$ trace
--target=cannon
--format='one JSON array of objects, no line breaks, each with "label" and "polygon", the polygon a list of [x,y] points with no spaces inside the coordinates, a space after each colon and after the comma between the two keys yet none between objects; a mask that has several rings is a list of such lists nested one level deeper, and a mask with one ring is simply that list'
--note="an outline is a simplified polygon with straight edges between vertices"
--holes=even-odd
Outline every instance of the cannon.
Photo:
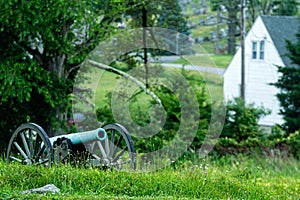
[{"label": "cannon", "polygon": [[34,123],[24,123],[15,130],[8,145],[6,159],[7,163],[13,163],[15,162],[30,165],[40,165],[49,166],[53,163],[62,163],[72,156],[78,157],[78,155],[81,155],[80,159],[85,161],[83,162],[90,166],[96,166],[108,168],[125,169],[131,170],[136,168],[136,159],[135,150],[132,139],[127,130],[121,124],[109,124],[94,130],[83,132],[61,135],[49,138],[48,136],[41,126]]}]

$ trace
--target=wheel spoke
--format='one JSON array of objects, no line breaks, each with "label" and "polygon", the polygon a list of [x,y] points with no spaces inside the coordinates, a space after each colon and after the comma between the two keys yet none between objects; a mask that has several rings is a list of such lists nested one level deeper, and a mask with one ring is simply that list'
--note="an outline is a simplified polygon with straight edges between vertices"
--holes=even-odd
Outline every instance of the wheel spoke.
[{"label": "wheel spoke", "polygon": [[44,144],[40,150],[39,150],[38,154],[37,154],[35,159],[37,159],[43,154],[41,153],[45,153],[44,152],[46,148],[46,147]]},{"label": "wheel spoke", "polygon": [[[108,140],[109,148],[108,161],[110,161],[110,166],[108,167],[112,167],[118,169],[119,169],[123,168],[121,166],[127,163],[131,164],[126,166],[130,166],[130,169],[135,169],[136,167],[135,154],[135,150],[133,145],[133,141],[128,132],[124,127],[118,124],[108,124],[103,127],[108,134],[109,135]],[[107,149],[107,146],[104,148]]]},{"label": "wheel spoke", "polygon": [[129,160],[122,162],[117,162],[110,164],[113,166],[122,165],[127,164],[132,162],[132,161],[130,158]]},{"label": "wheel spoke", "polygon": [[39,125],[32,123],[26,123],[19,126],[15,131],[12,136],[8,147],[7,154],[6,158],[7,162],[19,162],[23,164],[32,165],[37,165],[42,164],[47,165],[51,165],[53,157],[53,149],[48,137],[46,133]]},{"label": "wheel spoke", "polygon": [[29,146],[30,152],[32,156],[33,158],[33,156],[35,152],[34,153],[33,142],[32,131],[33,130],[29,129]]},{"label": "wheel spoke", "polygon": [[112,157],[113,157],[114,147],[115,134],[115,130],[110,131],[112,132],[111,135],[111,139],[110,152],[109,156]]},{"label": "wheel spoke", "polygon": [[24,159],[28,159],[28,157],[24,152],[17,142],[13,142],[13,143],[18,150],[24,158]]},{"label": "wheel spoke", "polygon": [[108,137],[106,137],[105,140],[105,148],[107,157],[110,157],[110,149]]},{"label": "wheel spoke", "polygon": [[107,154],[105,152],[104,147],[103,149],[102,145],[100,141],[97,141],[97,143],[100,149],[102,155],[106,160],[107,158]]},{"label": "wheel spoke", "polygon": [[36,163],[33,164],[35,165],[39,165],[44,164],[50,161],[48,160],[50,159],[44,159],[46,160],[42,160]]},{"label": "wheel spoke", "polygon": [[[36,158],[40,156],[39,154],[43,153],[43,151],[42,153],[40,148],[43,146],[41,146],[41,142],[42,142],[40,137],[37,136],[39,135],[37,135],[35,143],[34,151],[36,155]],[[40,151],[38,150],[40,149]]]},{"label": "wheel spoke", "polygon": [[17,158],[13,156],[10,156],[11,159],[16,161],[22,163],[22,160]]},{"label": "wheel spoke", "polygon": [[27,154],[27,157],[30,158],[31,158],[31,156],[29,148],[26,140],[24,134],[24,132],[20,132],[21,140],[22,138],[23,145]]},{"label": "wheel spoke", "polygon": [[114,157],[118,147],[119,147],[120,144],[122,139],[122,136],[120,135],[116,145],[113,146],[113,149],[111,157],[113,158]]},{"label": "wheel spoke", "polygon": [[93,157],[98,160],[102,160],[101,159],[98,155],[94,154],[92,154]]},{"label": "wheel spoke", "polygon": [[89,149],[90,153],[93,154],[94,154],[95,148],[95,146],[96,142],[92,142],[91,144],[90,142]]},{"label": "wheel spoke", "polygon": [[127,148],[127,145],[113,160],[112,162],[116,162],[125,152]]}]

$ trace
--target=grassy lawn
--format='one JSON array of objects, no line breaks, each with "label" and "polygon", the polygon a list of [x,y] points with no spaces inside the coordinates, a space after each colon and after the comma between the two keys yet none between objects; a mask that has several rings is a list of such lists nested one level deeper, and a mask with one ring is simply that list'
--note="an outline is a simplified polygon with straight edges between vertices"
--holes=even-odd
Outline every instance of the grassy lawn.
[{"label": "grassy lawn", "polygon": [[[33,166],[15,165],[9,165],[0,160],[0,198],[3,199],[299,199],[300,195],[300,163],[294,160],[280,160],[275,158],[271,159],[262,158],[257,159],[242,157],[235,157],[219,158],[218,160],[208,159],[198,159],[193,162],[187,161],[154,172],[140,173],[93,169],[76,168],[69,166],[54,166],[50,168]],[[47,184],[55,184],[61,191],[57,194],[31,194],[21,195],[22,191],[43,186]]]},{"label": "grassy lawn", "polygon": [[200,55],[185,56],[173,62],[174,63],[179,64],[190,65],[190,64],[198,66],[209,66],[221,68],[226,68],[230,62],[232,58],[232,55],[225,54],[222,54],[218,55],[208,55],[198,56]]},{"label": "grassy lawn", "polygon": [[[214,15],[215,16],[217,15],[216,11],[212,11],[209,9],[207,9],[207,13],[203,14],[194,15],[193,10],[193,8],[189,5],[187,5],[187,11],[186,16],[187,14],[187,20],[191,23],[196,25],[196,26],[190,29],[193,37],[194,38],[202,37],[202,38],[206,37],[210,38],[211,36],[211,32],[216,32],[219,28],[219,32],[222,29],[226,29],[228,24],[224,23],[220,23],[218,28],[217,25],[218,24],[206,25],[199,25],[200,21],[200,19],[205,20],[206,20],[208,16]],[[216,45],[216,41],[207,41],[200,44],[205,49],[207,53],[212,54],[214,53],[214,49]],[[223,45],[224,47],[227,43],[227,37],[220,39],[219,43]]]},{"label": "grassy lawn", "polygon": [[[87,73],[85,75],[88,81],[82,85],[86,88],[90,88],[94,90],[94,95],[88,100],[95,103],[96,108],[101,106],[107,104],[106,100],[106,96],[109,92],[113,92],[121,87],[118,82],[121,78],[120,76],[113,73],[98,69],[93,68]],[[203,73],[196,71],[189,71],[190,75],[197,79],[204,79],[206,83],[206,88],[209,93],[214,95],[218,99],[222,98],[223,94],[222,83],[222,77],[219,75],[207,73]],[[151,98],[143,92],[145,94],[139,96],[138,102],[142,102],[142,106],[146,106],[148,110],[147,103]],[[177,73],[181,73],[181,69],[171,68],[167,68],[163,70],[165,70],[165,74],[172,76],[171,74],[176,71]],[[92,109],[85,104],[79,103],[75,105],[83,110],[89,110]],[[191,60],[194,65],[194,58],[196,63],[198,59],[192,57],[192,58],[188,60]],[[207,64],[212,61],[208,57],[203,60],[207,60]],[[156,76],[154,75],[151,80],[156,79]],[[134,82],[131,84],[135,86]],[[152,84],[156,84],[153,81]]]}]

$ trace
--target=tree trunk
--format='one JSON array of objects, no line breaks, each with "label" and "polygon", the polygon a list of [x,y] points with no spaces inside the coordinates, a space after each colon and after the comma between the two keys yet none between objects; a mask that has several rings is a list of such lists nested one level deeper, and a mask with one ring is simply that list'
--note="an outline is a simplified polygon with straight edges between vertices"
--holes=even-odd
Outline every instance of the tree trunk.
[{"label": "tree trunk", "polygon": [[145,72],[145,76],[146,88],[149,88],[149,82],[148,84],[149,74],[148,66],[147,49],[146,33],[147,23],[147,11],[145,7],[146,6],[143,6],[142,11],[142,18],[143,34],[143,42],[144,58],[143,57],[144,62]]},{"label": "tree trunk", "polygon": [[235,53],[236,45],[236,37],[237,19],[237,10],[235,9],[228,9],[228,16],[229,20],[228,29],[228,46],[227,50],[229,54],[233,54]]},{"label": "tree trunk", "polygon": [[[47,122],[46,128],[45,128],[49,137],[52,137],[57,135],[61,132],[62,128],[62,122],[64,125],[64,121],[68,122],[64,119],[65,113],[63,106],[57,106],[54,108],[50,108],[49,113],[49,118],[50,120],[48,124]],[[65,55],[60,55],[53,58],[48,61],[48,70],[53,73],[57,75],[60,78],[64,78],[65,72],[64,61],[65,63]]]}]

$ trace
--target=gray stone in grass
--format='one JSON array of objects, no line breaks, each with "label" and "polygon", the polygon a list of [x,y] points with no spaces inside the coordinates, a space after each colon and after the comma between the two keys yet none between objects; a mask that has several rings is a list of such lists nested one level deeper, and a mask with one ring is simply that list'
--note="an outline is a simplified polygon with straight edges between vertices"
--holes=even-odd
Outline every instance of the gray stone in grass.
[{"label": "gray stone in grass", "polygon": [[48,184],[42,187],[28,190],[23,191],[22,194],[35,193],[43,194],[48,192],[55,193],[59,193],[60,191],[59,187],[58,189],[54,184]]}]

